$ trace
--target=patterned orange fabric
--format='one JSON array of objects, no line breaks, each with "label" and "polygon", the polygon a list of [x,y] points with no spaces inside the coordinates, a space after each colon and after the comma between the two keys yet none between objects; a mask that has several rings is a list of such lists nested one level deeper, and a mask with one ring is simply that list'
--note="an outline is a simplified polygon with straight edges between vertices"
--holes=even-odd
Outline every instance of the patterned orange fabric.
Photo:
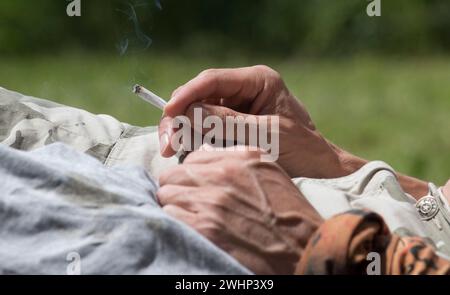
[{"label": "patterned orange fabric", "polygon": [[450,262],[436,255],[435,249],[420,238],[406,238],[391,234],[380,216],[371,212],[359,210],[354,210],[334,217],[325,222],[310,239],[296,270],[296,274],[371,274],[373,257],[379,260],[379,274],[393,275],[410,274],[450,274]]}]

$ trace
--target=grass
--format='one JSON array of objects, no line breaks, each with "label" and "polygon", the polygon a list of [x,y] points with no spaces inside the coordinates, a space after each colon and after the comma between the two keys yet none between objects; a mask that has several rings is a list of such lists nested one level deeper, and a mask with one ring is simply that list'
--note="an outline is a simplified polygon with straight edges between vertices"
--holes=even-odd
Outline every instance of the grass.
[{"label": "grass", "polygon": [[388,59],[363,57],[345,60],[261,59],[230,58],[219,60],[150,53],[146,55],[125,57],[83,54],[70,54],[33,58],[0,58],[0,86],[23,93],[86,109],[92,112],[110,114],[125,122],[141,126],[157,124],[160,113],[135,97],[130,91],[132,84],[139,82],[165,97],[169,97],[171,91],[204,69],[212,67],[235,67],[263,63],[268,64],[280,71],[291,91],[304,101],[322,133],[337,144],[364,158],[384,160],[400,171],[441,184],[450,177],[450,58],[440,57],[425,59]]}]

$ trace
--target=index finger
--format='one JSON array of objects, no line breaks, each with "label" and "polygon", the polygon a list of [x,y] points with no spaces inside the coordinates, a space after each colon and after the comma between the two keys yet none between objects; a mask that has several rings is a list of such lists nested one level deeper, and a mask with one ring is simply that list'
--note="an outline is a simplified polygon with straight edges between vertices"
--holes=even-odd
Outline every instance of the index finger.
[{"label": "index finger", "polygon": [[231,69],[218,69],[206,70],[177,90],[176,95],[170,100],[165,108],[165,114],[173,117],[184,114],[189,105],[193,103],[208,99],[228,98],[241,99],[246,102],[256,100],[264,88],[266,77],[263,65],[252,67]]}]

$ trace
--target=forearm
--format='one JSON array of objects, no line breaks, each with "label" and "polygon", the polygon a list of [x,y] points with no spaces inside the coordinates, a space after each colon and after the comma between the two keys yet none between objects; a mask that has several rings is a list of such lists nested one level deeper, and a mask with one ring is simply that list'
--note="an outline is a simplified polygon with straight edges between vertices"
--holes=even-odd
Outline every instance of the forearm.
[{"label": "forearm", "polygon": [[398,173],[397,174],[398,179],[404,191],[408,193],[412,196],[417,200],[418,200],[422,197],[428,194],[428,183],[425,181]]},{"label": "forearm", "polygon": [[[398,180],[404,191],[408,193],[415,198],[418,199],[424,196],[428,193],[428,186],[427,182],[412,177],[397,173]],[[359,169],[363,166],[368,163],[368,161],[353,155],[335,146],[334,145],[339,158],[339,162],[341,166],[342,176],[351,174]]]}]

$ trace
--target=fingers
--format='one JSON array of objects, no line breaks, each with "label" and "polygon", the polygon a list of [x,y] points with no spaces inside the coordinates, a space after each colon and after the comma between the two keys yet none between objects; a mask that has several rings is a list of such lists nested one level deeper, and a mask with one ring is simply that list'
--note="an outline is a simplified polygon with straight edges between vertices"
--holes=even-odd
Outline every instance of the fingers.
[{"label": "fingers", "polygon": [[200,147],[199,151],[194,152],[189,154],[186,158],[184,162],[186,164],[191,164],[195,165],[208,164],[220,165],[219,161],[226,162],[228,163],[233,160],[242,162],[241,161],[252,158],[257,159],[262,155],[266,153],[262,150],[257,148],[241,145],[234,146],[230,147],[220,148],[215,148],[209,145],[205,144]]},{"label": "fingers", "polygon": [[172,92],[171,98],[172,97],[176,96],[179,91],[180,91],[183,86],[184,85],[180,86]]},{"label": "fingers", "polygon": [[195,110],[201,110],[202,120],[209,116],[215,116],[219,117],[223,121],[225,121],[226,117],[239,117],[239,116],[244,118],[251,115],[240,113],[234,110],[227,107],[205,103],[194,103],[187,108],[186,115],[193,123],[194,120]]},{"label": "fingers", "polygon": [[268,76],[266,67],[256,66],[247,68],[208,70],[203,72],[195,78],[190,81],[176,91],[175,95],[169,102],[165,109],[165,113],[170,116],[174,117],[178,115],[184,114],[188,106],[195,102],[199,102],[204,100],[221,98],[226,99],[231,98],[238,99],[242,101],[253,101],[263,91],[265,84],[265,80]]},{"label": "fingers", "polygon": [[237,166],[246,161],[253,161],[261,159],[265,152],[259,149],[252,150],[250,146],[235,146],[226,148],[218,149],[207,145],[203,145],[200,151],[194,152],[187,156],[183,165],[178,165],[163,172],[159,178],[159,183],[161,188],[167,185],[171,185],[193,187],[201,187],[209,184],[220,185],[224,183],[224,171],[223,167],[231,165]]},{"label": "fingers", "polygon": [[162,173],[159,177],[159,185],[162,187],[169,184],[176,185],[189,186],[193,187],[198,185],[201,180],[198,176],[200,169],[194,165],[190,165],[182,164],[184,165],[179,165],[172,168],[168,169]]},{"label": "fingers", "polygon": [[[207,105],[204,110],[225,120],[225,117],[237,117],[249,118],[238,110],[242,110],[246,113],[256,113],[264,106],[267,99],[273,94],[270,90],[277,87],[278,82],[282,81],[278,73],[271,69],[265,66],[254,66],[250,67],[233,69],[218,69],[206,70],[184,85],[179,87],[173,92],[172,97],[164,111],[165,116],[161,121],[159,128],[160,142],[160,151],[162,156],[169,157],[176,154],[176,150],[170,143],[175,132],[171,126],[172,118],[185,114],[191,104],[196,103],[204,103]],[[193,109],[190,108],[190,117],[192,124],[193,114]],[[207,127],[204,131],[202,127],[202,132],[209,132]],[[230,141],[236,141],[236,138],[229,138]],[[226,139],[226,134],[223,134],[222,139]]]},{"label": "fingers", "polygon": [[200,149],[200,150],[189,154],[186,158],[184,164],[213,164],[218,162],[221,158],[222,155],[223,157],[223,152],[217,151],[212,147],[208,145],[208,148],[205,149],[203,145]]},{"label": "fingers", "polygon": [[161,206],[164,207],[170,205],[175,205],[184,209],[191,212],[198,212],[197,206],[198,202],[196,202],[194,197],[198,194],[196,188],[187,186],[177,185],[173,185],[169,184],[162,187],[157,191],[157,198]]},{"label": "fingers", "polygon": [[172,118],[168,116],[164,116],[161,120],[159,125],[158,128],[159,135],[160,153],[163,157],[170,157],[176,154],[176,152],[173,148],[171,143],[170,145],[171,139],[175,131],[173,129],[173,118]]},{"label": "fingers", "polygon": [[193,187],[198,187],[203,186],[209,182],[214,183],[221,181],[220,177],[216,177],[220,175],[222,170],[221,165],[212,164],[208,165],[193,163],[185,163],[185,164],[176,166],[165,171],[159,176],[159,185],[162,187],[166,185],[177,185]]},{"label": "fingers", "polygon": [[196,214],[178,206],[174,205],[168,205],[162,208],[168,215],[169,215],[175,218],[176,219],[181,221],[192,227],[194,227],[196,223]]},{"label": "fingers", "polygon": [[[203,139],[203,143],[208,143],[215,146],[220,147],[232,146],[238,144],[245,145],[249,145],[254,147],[258,146],[259,138],[261,134],[268,136],[268,132],[273,131],[268,129],[271,124],[272,116],[258,116],[240,113],[226,107],[208,104],[195,103],[187,108],[186,117],[190,120],[190,125],[183,126],[183,128],[194,128],[188,132],[191,136],[191,140],[186,142],[194,143],[195,132],[206,135]],[[161,121],[159,125],[160,151],[162,156],[169,157],[175,154],[178,147],[173,145],[173,140],[178,141],[173,137],[176,131],[173,127],[173,118],[166,116]],[[186,146],[187,150],[191,151],[194,146]],[[260,127],[259,122],[264,122]],[[214,129],[214,133],[210,132]]]},{"label": "fingers", "polygon": [[243,113],[238,112],[232,109],[223,106],[201,103],[195,103],[188,107],[186,114],[195,130],[205,135],[210,135],[205,138],[203,142],[213,144],[210,131],[214,130],[214,141],[218,143],[213,146],[223,147],[237,144],[257,146],[261,134],[268,136],[269,132],[273,132],[269,128],[274,117],[266,115],[260,116]]}]

